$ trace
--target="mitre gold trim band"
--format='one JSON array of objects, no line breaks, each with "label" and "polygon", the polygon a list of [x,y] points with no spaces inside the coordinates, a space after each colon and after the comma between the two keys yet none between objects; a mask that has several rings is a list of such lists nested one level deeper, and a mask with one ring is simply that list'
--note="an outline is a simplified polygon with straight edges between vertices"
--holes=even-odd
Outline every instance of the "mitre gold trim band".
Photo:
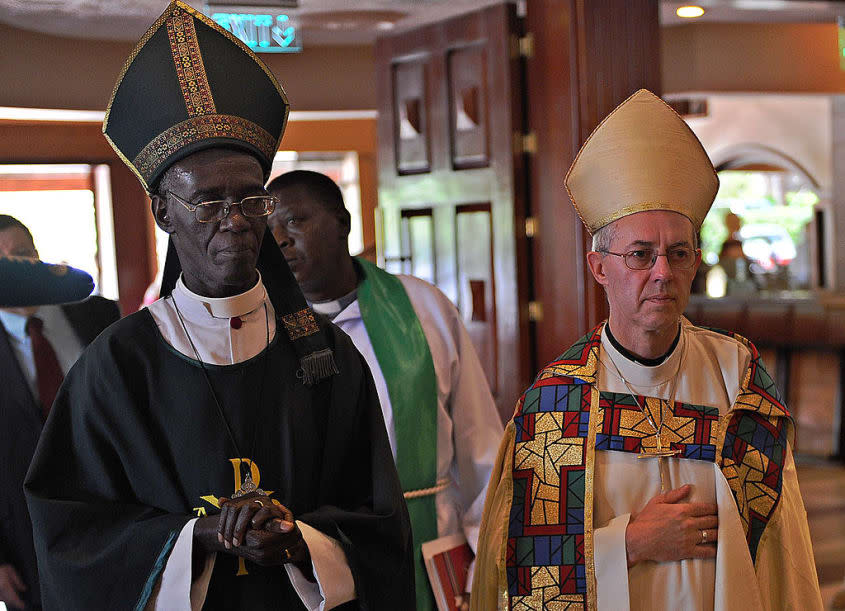
[{"label": "mitre gold trim band", "polygon": [[194,24],[194,18],[188,13],[177,9],[173,14],[173,18],[166,21],[167,31],[177,76],[189,116],[213,114],[217,112],[207,77]]},{"label": "mitre gold trim band", "polygon": [[188,145],[205,139],[220,138],[232,138],[250,143],[268,158],[272,159],[276,149],[276,141],[271,134],[256,124],[241,117],[219,114],[210,114],[190,118],[171,127],[149,142],[135,158],[132,163],[147,184],[153,171],[171,155]]}]

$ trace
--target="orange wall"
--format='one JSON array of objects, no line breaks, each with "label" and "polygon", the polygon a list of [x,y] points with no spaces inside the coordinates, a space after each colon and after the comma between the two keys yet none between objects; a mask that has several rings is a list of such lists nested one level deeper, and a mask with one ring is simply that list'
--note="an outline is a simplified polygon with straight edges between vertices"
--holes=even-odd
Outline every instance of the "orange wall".
[{"label": "orange wall", "polygon": [[[115,80],[134,45],[127,42],[93,41],[52,36],[27,31],[0,24],[0,106],[97,110],[104,110],[110,98]],[[331,46],[309,47],[305,39],[305,51],[298,54],[262,54],[261,58],[271,69],[288,93],[293,110],[351,110],[375,108],[373,49],[369,46]]]},{"label": "orange wall", "polygon": [[662,72],[664,93],[689,91],[794,92],[820,92],[824,93],[845,92],[845,72],[839,68],[837,28],[835,24],[712,24],[702,23],[662,28]]}]

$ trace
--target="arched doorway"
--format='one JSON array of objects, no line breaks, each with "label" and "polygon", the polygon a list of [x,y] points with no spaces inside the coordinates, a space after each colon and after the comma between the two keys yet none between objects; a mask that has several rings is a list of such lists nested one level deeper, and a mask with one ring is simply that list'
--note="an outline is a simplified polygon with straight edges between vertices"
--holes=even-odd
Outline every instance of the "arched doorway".
[{"label": "arched doorway", "polygon": [[786,292],[794,294],[807,291],[819,284],[819,248],[815,214],[821,196],[819,184],[798,162],[775,150],[757,145],[743,145],[723,151],[714,161],[720,180],[720,188],[715,201],[701,229],[701,243],[703,262],[699,289],[713,297],[756,294],[781,295]]}]

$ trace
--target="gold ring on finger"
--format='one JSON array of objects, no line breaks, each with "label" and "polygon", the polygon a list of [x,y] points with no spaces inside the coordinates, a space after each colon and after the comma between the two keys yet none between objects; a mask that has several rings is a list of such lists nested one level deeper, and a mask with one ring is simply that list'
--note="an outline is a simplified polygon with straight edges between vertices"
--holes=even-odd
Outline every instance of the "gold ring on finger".
[{"label": "gold ring on finger", "polygon": [[700,530],[701,534],[702,544],[706,544],[708,542],[707,531],[704,529]]},{"label": "gold ring on finger", "polygon": [[258,504],[259,506],[264,507],[264,503],[259,499],[255,499],[253,502]]}]

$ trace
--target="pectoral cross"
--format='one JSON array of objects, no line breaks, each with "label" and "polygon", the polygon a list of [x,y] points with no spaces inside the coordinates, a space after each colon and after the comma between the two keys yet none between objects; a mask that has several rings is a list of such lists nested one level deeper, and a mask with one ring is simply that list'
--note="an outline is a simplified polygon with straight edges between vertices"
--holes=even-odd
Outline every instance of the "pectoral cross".
[{"label": "pectoral cross", "polygon": [[662,412],[664,400],[659,400],[659,409],[661,410],[660,427],[656,426],[644,400],[641,406],[634,395],[635,400],[655,431],[654,435],[656,446],[656,450],[652,452],[647,452],[643,449],[641,453],[637,455],[637,459],[650,458],[654,458],[658,460],[658,467],[661,484],[661,493],[667,492],[666,487],[664,474],[665,470],[665,464],[663,459],[675,456],[680,454],[680,450],[674,450],[663,446],[661,434],[663,423]]}]

